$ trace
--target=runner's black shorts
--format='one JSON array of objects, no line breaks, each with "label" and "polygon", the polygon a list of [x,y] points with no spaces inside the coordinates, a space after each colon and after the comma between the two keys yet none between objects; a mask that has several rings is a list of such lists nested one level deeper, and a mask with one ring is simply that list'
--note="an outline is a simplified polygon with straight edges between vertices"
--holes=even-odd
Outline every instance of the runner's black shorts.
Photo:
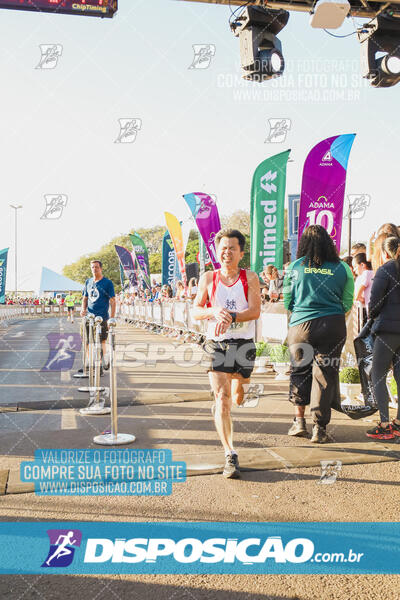
[{"label": "runner's black shorts", "polygon": [[[108,328],[107,324],[108,322],[107,320],[103,320],[102,324],[101,322],[101,327],[100,340],[103,341],[107,340],[108,334]],[[89,337],[89,325],[90,324],[86,323],[86,332],[87,340]],[[93,329],[93,333],[94,339],[95,341],[95,333],[96,325],[94,325]]]},{"label": "runner's black shorts", "polygon": [[228,339],[221,341],[208,340],[205,342],[204,349],[209,358],[208,371],[212,371],[228,373],[232,374],[237,373],[246,379],[250,378],[253,370],[256,354],[256,348],[253,339],[236,338],[238,339]]},{"label": "runner's black shorts", "polygon": [[73,312],[74,310],[74,306],[69,306],[67,307],[68,311],[69,312]]}]

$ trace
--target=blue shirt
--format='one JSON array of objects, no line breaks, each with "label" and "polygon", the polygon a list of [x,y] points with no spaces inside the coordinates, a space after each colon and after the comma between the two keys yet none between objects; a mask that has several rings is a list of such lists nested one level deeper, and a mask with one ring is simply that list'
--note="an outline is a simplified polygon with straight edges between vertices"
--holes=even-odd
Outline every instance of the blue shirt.
[{"label": "blue shirt", "polygon": [[115,297],[114,287],[112,281],[104,277],[96,282],[93,277],[86,280],[83,292],[83,296],[88,297],[88,312],[96,316],[100,316],[106,321],[109,317],[109,303],[110,299]]}]

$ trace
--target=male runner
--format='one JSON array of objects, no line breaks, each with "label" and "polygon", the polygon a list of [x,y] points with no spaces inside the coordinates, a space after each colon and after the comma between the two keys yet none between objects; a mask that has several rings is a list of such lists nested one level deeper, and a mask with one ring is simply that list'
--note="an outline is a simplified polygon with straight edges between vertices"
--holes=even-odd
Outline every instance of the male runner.
[{"label": "male runner", "polygon": [[75,322],[74,321],[74,315],[75,297],[73,296],[71,291],[70,291],[65,298],[64,302],[66,307],[68,311],[68,315],[67,320],[71,320],[71,323]]},{"label": "male runner", "polygon": [[198,319],[208,319],[206,348],[210,354],[209,377],[216,401],[214,417],[216,428],[225,452],[226,461],[223,475],[228,478],[236,478],[240,476],[238,457],[233,445],[233,432],[231,414],[232,400],[238,405],[242,404],[249,386],[255,358],[255,345],[253,339],[255,335],[255,320],[259,318],[261,302],[259,280],[256,273],[239,268],[239,263],[244,254],[245,238],[239,230],[227,229],[219,232],[215,238],[218,259],[222,269],[204,273],[200,279],[198,292],[194,302],[193,318]]},{"label": "male runner", "polygon": [[80,314],[83,318],[87,313],[97,316],[101,316],[103,320],[100,338],[102,347],[103,365],[105,369],[108,369],[109,363],[105,362],[106,350],[106,341],[108,334],[108,329],[107,324],[109,317],[109,307],[111,311],[111,318],[114,318],[116,310],[116,304],[114,288],[112,281],[104,277],[102,273],[102,263],[98,260],[93,260],[90,264],[93,277],[86,280],[83,293],[82,304],[82,308]]}]

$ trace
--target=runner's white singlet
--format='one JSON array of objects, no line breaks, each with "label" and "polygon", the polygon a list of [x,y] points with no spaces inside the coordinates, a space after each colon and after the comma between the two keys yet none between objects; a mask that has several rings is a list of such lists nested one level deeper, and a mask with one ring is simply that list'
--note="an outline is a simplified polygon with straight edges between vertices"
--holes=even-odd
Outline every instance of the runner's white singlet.
[{"label": "runner's white singlet", "polygon": [[[248,286],[246,270],[241,268],[238,278],[235,283],[229,286],[223,283],[220,279],[220,270],[214,270],[211,296],[209,306],[224,308],[230,312],[240,312],[248,309]],[[218,322],[214,318],[208,320],[207,335],[207,339],[212,339],[217,341],[221,341],[227,339],[253,339],[255,335],[255,320],[245,322],[233,323],[223,335],[215,336],[215,328]]]}]

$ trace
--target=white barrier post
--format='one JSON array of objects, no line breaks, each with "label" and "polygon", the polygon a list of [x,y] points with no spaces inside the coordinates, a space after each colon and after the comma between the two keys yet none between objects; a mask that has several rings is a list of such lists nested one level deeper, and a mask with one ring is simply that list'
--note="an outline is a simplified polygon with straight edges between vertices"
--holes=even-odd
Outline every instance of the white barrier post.
[{"label": "white barrier post", "polygon": [[110,393],[111,415],[111,433],[102,434],[93,438],[93,442],[100,445],[105,445],[109,446],[130,444],[136,440],[135,435],[118,433],[118,416],[117,393],[117,377],[116,368],[115,345],[115,328],[117,323],[115,319],[110,319],[108,323],[109,325],[109,345],[110,367]]}]

